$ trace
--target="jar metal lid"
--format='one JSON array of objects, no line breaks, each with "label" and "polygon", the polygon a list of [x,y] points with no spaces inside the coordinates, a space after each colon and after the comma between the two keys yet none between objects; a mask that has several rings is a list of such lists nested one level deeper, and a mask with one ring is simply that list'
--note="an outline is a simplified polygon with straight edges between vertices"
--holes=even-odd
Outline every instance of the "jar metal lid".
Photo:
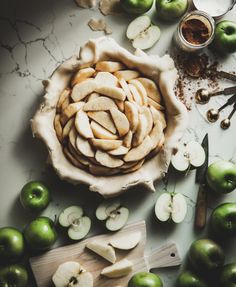
[{"label": "jar metal lid", "polygon": [[203,11],[209,14],[213,17],[215,18],[219,18],[223,16],[227,13],[233,8],[236,3],[236,0],[203,0],[193,0],[193,3],[196,9]]}]

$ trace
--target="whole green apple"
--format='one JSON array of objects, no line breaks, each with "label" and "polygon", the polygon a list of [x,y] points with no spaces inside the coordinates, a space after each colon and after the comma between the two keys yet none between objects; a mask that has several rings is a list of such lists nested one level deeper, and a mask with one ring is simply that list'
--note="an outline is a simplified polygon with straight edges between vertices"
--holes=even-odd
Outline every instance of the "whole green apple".
[{"label": "whole green apple", "polygon": [[224,253],[221,247],[215,242],[209,239],[199,239],[192,243],[192,244],[189,251],[189,260],[193,268],[197,271],[205,271],[203,272],[213,271],[220,267],[222,267],[224,263],[225,257]]},{"label": "whole green apple", "polygon": [[24,231],[24,236],[27,243],[30,248],[34,251],[46,250],[50,248],[55,242],[57,238],[57,234],[54,223],[50,218],[46,217],[38,217],[29,224]]},{"label": "whole green apple", "polygon": [[7,262],[14,262],[20,258],[23,255],[24,251],[24,240],[23,236],[21,232],[15,228],[11,227],[3,227],[5,228],[0,228],[0,262],[4,263]]},{"label": "whole green apple", "polygon": [[222,271],[221,274],[220,279],[221,287],[236,287],[236,262],[234,263],[228,264],[224,266]]},{"label": "whole green apple", "polygon": [[159,276],[153,273],[147,272],[138,272],[131,278],[128,284],[128,287],[163,287],[163,284]]},{"label": "whole green apple", "polygon": [[143,14],[149,10],[150,10],[153,4],[153,0],[120,0],[121,5],[126,12],[133,14]]},{"label": "whole green apple", "polygon": [[177,287],[207,287],[207,284],[197,275],[190,271],[185,271],[179,275],[177,279],[176,286]]},{"label": "whole green apple", "polygon": [[25,184],[21,191],[20,197],[20,201],[21,201],[23,207],[30,210],[31,211],[40,211],[47,207],[50,201],[50,194],[49,189],[41,182],[37,181],[33,181],[26,184]]},{"label": "whole green apple", "polygon": [[186,11],[188,7],[188,0],[157,0],[156,3],[156,9],[158,18],[168,21],[172,21],[182,16]]},{"label": "whole green apple", "polygon": [[212,164],[208,167],[207,174],[207,182],[210,188],[215,191],[219,193],[229,193],[233,191],[236,187],[236,164],[233,163],[228,161],[221,160]]},{"label": "whole green apple", "polygon": [[212,213],[210,221],[211,226],[214,233],[221,237],[227,237],[225,238],[232,237],[236,237],[236,203],[224,203],[216,207]]},{"label": "whole green apple", "polygon": [[26,270],[23,266],[19,265],[11,265],[0,268],[0,286],[3,287],[27,287],[28,285],[28,274]]},{"label": "whole green apple", "polygon": [[234,53],[236,50],[236,22],[225,20],[223,20],[216,25],[215,33],[215,37],[213,43],[213,44],[218,51],[222,53]]}]

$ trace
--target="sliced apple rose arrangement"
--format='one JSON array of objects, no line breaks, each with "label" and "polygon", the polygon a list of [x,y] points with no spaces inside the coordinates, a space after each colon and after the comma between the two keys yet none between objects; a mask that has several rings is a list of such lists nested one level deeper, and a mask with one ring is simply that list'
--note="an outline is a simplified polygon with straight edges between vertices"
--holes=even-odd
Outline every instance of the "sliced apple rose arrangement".
[{"label": "sliced apple rose arrangement", "polygon": [[65,89],[60,96],[57,105],[57,111],[54,121],[54,125],[57,136],[63,148],[64,153],[68,160],[75,166],[79,168],[89,170],[92,174],[99,175],[113,175],[119,173],[129,173],[138,170],[148,158],[152,157],[159,152],[165,140],[164,133],[166,126],[165,111],[159,90],[155,82],[148,78],[142,76],[139,71],[127,69],[121,62],[107,61],[102,61],[91,67],[84,68],[77,71],[71,81],[71,86]]}]

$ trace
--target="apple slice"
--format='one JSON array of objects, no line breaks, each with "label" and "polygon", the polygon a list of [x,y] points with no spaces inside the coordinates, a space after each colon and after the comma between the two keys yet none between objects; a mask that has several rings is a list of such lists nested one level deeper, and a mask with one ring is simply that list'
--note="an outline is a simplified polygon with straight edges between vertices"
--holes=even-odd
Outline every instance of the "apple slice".
[{"label": "apple slice", "polygon": [[112,265],[105,268],[101,271],[101,275],[105,276],[109,278],[117,278],[126,276],[132,271],[133,267],[133,263],[130,261],[126,259],[124,259]]},{"label": "apple slice", "polygon": [[83,110],[87,112],[88,111],[108,111],[112,108],[117,108],[117,106],[113,100],[107,97],[102,97],[102,96],[100,97],[95,99],[88,102],[84,105]]},{"label": "apple slice", "polygon": [[203,148],[198,142],[192,141],[191,142],[182,144],[179,145],[178,150],[172,157],[171,160],[172,165],[177,171],[184,172],[188,171],[191,167],[195,168],[200,166],[204,163],[205,159],[205,152]]},{"label": "apple slice", "polygon": [[133,233],[125,235],[122,235],[117,237],[117,235],[110,240],[109,243],[111,245],[115,248],[122,250],[130,250],[136,247],[139,243],[142,237],[141,232],[133,232]]},{"label": "apple slice", "polygon": [[107,153],[100,150],[97,150],[95,156],[97,162],[106,167],[111,168],[117,168],[123,165],[124,162],[120,159],[116,158],[112,156]]},{"label": "apple slice", "polygon": [[151,48],[160,38],[161,34],[160,28],[158,26],[152,25],[151,21],[149,17],[145,15],[146,16],[141,16],[132,21],[129,25],[126,34],[128,39],[132,40],[132,44],[134,48],[144,50]]},{"label": "apple slice", "polygon": [[115,156],[119,156],[127,154],[127,153],[129,150],[130,149],[126,147],[121,145],[121,146],[115,149],[108,151],[109,154]]},{"label": "apple slice", "polygon": [[126,97],[126,95],[124,91],[120,88],[107,85],[103,84],[97,84],[97,88],[95,90],[96,92],[106,96],[113,99],[124,101]]},{"label": "apple slice", "polygon": [[117,140],[118,138],[118,136],[113,134],[94,121],[91,121],[91,128],[95,137],[99,139],[113,140]]},{"label": "apple slice", "polygon": [[63,210],[59,216],[59,223],[62,227],[66,227],[69,228],[68,231],[68,236],[73,240],[79,240],[85,237],[88,233],[91,227],[91,220],[87,216],[83,216],[83,209],[79,206],[71,206]]},{"label": "apple slice", "polygon": [[100,61],[102,62],[97,62],[96,66],[96,70],[104,72],[108,72],[112,73],[120,70],[125,69],[125,67],[122,63],[113,61]]},{"label": "apple slice", "polygon": [[110,140],[96,139],[92,139],[91,141],[92,145],[99,149],[101,149],[105,151],[115,150],[119,148],[121,146],[122,142],[121,140]]},{"label": "apple slice", "polygon": [[153,147],[153,143],[152,139],[148,136],[147,136],[140,145],[131,149],[124,157],[124,161],[126,162],[137,161],[142,159],[147,156],[152,149]]},{"label": "apple slice", "polygon": [[116,261],[116,256],[115,251],[113,247],[105,243],[97,242],[98,241],[93,241],[86,244],[86,247],[102,257],[112,263],[115,263]]},{"label": "apple slice", "polygon": [[151,19],[146,15],[138,17],[131,22],[128,27],[126,33],[126,35],[129,40],[133,40],[139,36],[140,34],[141,33],[149,28],[151,24]]},{"label": "apple slice", "polygon": [[95,70],[93,68],[89,67],[87,68],[80,69],[77,73],[76,73],[71,82],[71,86],[73,86],[87,79],[88,78],[90,78],[95,72]]},{"label": "apple slice", "polygon": [[111,117],[109,113],[104,111],[99,111],[95,112],[88,112],[88,116],[99,124],[103,127],[109,131],[114,134],[116,133],[116,128]]},{"label": "apple slice", "polygon": [[147,93],[148,97],[149,97],[153,100],[158,103],[161,103],[161,95],[159,90],[156,84],[153,80],[146,78],[138,78],[137,81],[139,81],[144,87]]},{"label": "apple slice", "polygon": [[109,201],[105,201],[99,205],[96,211],[96,216],[98,220],[102,220],[102,221],[106,220],[106,228],[111,231],[116,231],[122,228],[126,223],[128,219],[129,215],[129,210],[126,208],[121,206],[121,204],[119,200],[107,200]]},{"label": "apple slice", "polygon": [[60,265],[54,274],[52,278],[53,284],[54,282],[55,287],[63,287],[67,286],[74,287],[72,286],[79,287],[93,287],[93,277],[91,273],[82,268],[80,264],[78,262],[70,261],[64,263]]},{"label": "apple slice", "polygon": [[104,84],[108,86],[117,87],[118,85],[118,80],[112,73],[106,72],[98,72],[95,78],[96,82],[100,84],[100,85],[104,85]]},{"label": "apple slice", "polygon": [[135,132],[138,126],[139,122],[139,117],[138,110],[137,106],[133,103],[128,101],[125,101],[125,114],[130,124],[131,131],[134,132]]},{"label": "apple slice", "polygon": [[111,115],[112,118],[120,136],[121,137],[127,134],[129,130],[130,126],[129,122],[126,116],[121,112],[117,109],[112,108],[110,111]]},{"label": "apple slice", "polygon": [[156,200],[155,211],[156,216],[161,222],[165,222],[171,219],[175,223],[181,223],[184,219],[186,215],[187,211],[187,205],[185,197],[182,194],[178,193],[172,193],[174,194],[168,193],[164,193]]},{"label": "apple slice", "polygon": [[95,91],[95,90],[97,86],[97,82],[93,79],[88,79],[80,83],[75,85],[72,91],[71,97],[74,101],[75,102],[81,101],[83,99],[88,95]]},{"label": "apple slice", "polygon": [[118,71],[114,73],[114,76],[120,80],[123,79],[126,81],[128,81],[139,77],[140,75],[141,74],[137,71],[133,70],[121,70],[123,71]]},{"label": "apple slice", "polygon": [[75,125],[76,129],[80,135],[86,139],[90,139],[94,137],[93,134],[92,130],[90,126],[89,117],[88,119],[87,113],[82,110],[79,110],[76,115],[75,118]]}]

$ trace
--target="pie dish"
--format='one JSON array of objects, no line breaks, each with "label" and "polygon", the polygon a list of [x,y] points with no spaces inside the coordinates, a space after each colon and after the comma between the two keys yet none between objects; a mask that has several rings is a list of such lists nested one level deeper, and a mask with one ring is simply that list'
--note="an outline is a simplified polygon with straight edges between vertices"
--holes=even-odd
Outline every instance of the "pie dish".
[{"label": "pie dish", "polygon": [[168,54],[162,57],[155,55],[150,56],[139,50],[132,54],[120,46],[112,38],[102,37],[87,42],[80,50],[79,55],[73,56],[58,67],[49,79],[43,82],[46,92],[42,103],[31,122],[33,135],[42,139],[48,148],[50,161],[59,177],[74,184],[88,184],[90,190],[99,193],[105,197],[113,197],[133,186],[141,184],[154,191],[154,182],[164,176],[168,169],[172,153],[187,127],[187,111],[184,105],[176,98],[174,90],[178,74],[173,61]]}]

